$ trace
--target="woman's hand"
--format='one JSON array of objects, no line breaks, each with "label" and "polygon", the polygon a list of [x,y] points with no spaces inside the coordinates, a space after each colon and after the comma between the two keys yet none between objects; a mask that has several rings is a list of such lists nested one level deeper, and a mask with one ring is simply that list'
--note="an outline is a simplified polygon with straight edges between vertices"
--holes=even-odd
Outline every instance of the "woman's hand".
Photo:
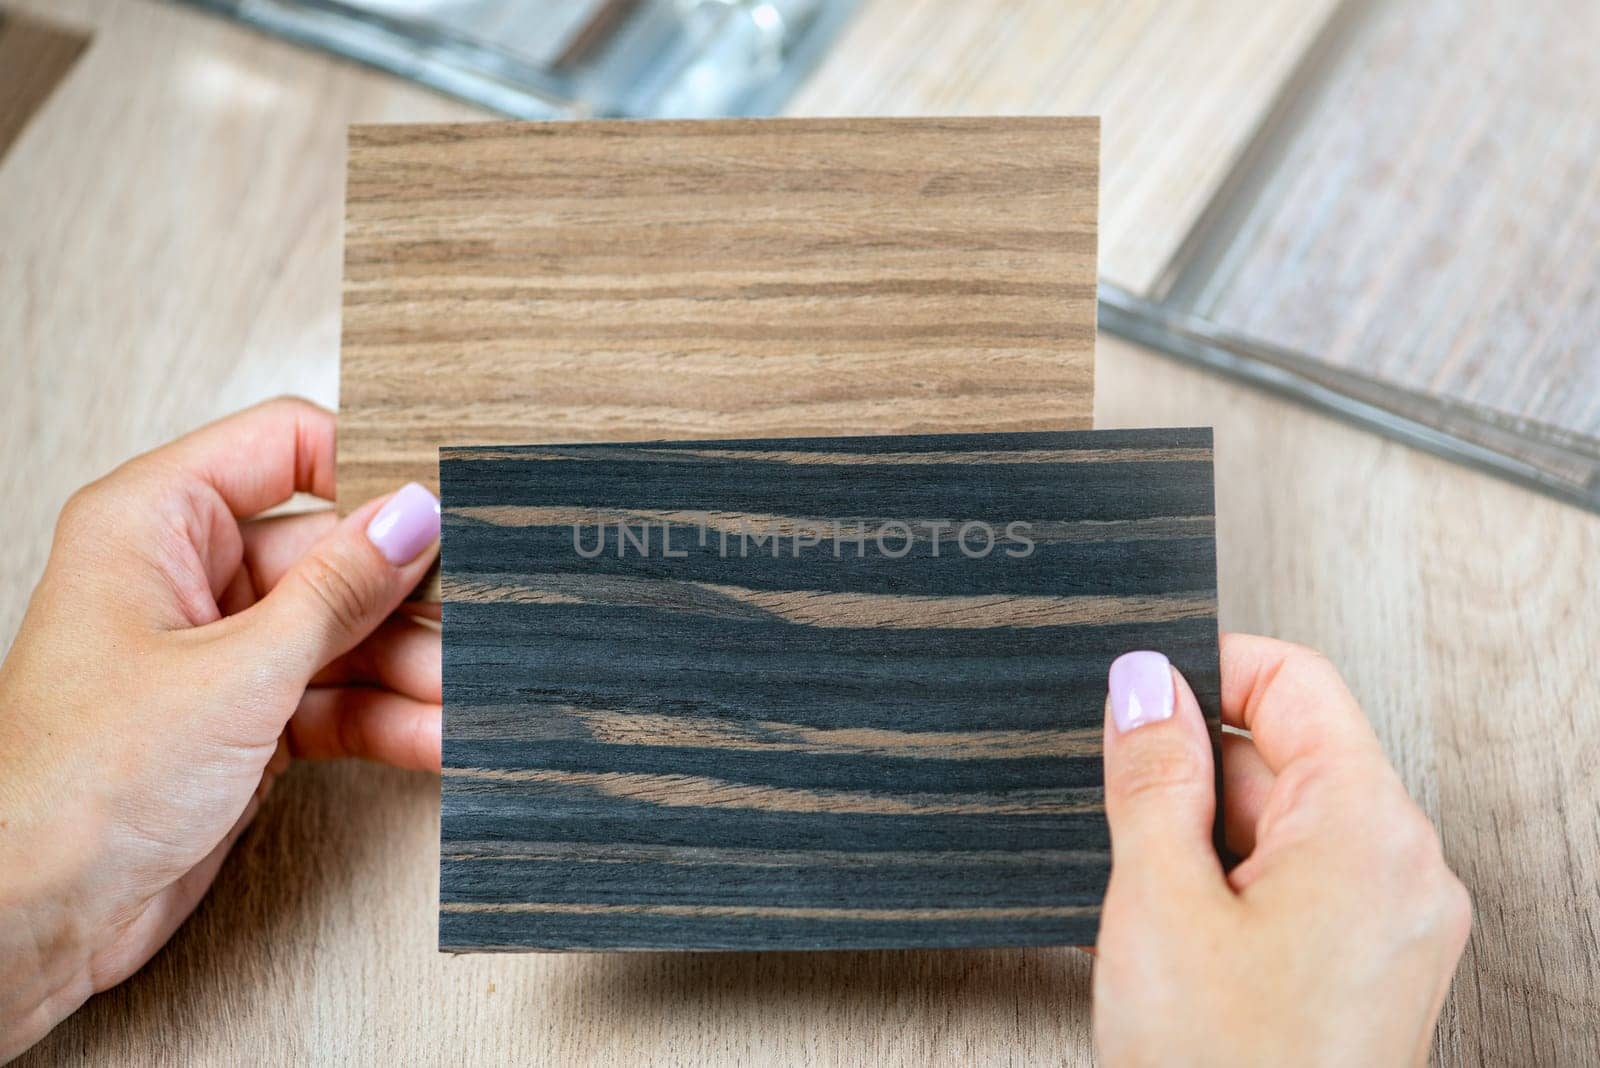
[{"label": "woman's hand", "polygon": [[1462,885],[1445,865],[1434,829],[1408,796],[1361,711],[1331,664],[1310,650],[1266,638],[1229,634],[1221,648],[1223,721],[1254,736],[1223,736],[1224,822],[1229,849],[1246,859],[1224,875],[1212,842],[1215,801],[1212,753],[1203,720],[1188,685],[1158,652],[1129,653],[1111,666],[1106,732],[1106,801],[1113,842],[1113,868],[1099,934],[1094,982],[1095,1033],[1107,1065],[1282,1064],[1392,1065],[1425,1062],[1434,1025],[1471,926],[1470,902]]},{"label": "woman's hand", "polygon": [[410,485],[336,523],[330,511],[259,520],[249,518],[301,491],[333,498],[335,417],[304,401],[278,399],[219,422],[128,463],[74,496],[60,517],[49,560],[0,677],[0,1061],[27,1047],[88,997],[133,973],[163,944],[205,893],[231,846],[291,757],[360,756],[408,768],[438,769],[440,758],[440,650],[438,630],[393,612],[430,567],[439,530],[438,501],[420,486]]}]

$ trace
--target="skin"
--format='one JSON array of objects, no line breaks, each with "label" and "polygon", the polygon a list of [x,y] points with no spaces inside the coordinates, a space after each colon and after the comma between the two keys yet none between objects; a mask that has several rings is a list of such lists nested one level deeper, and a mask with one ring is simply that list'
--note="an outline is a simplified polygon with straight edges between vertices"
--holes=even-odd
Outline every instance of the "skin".
[{"label": "skin", "polygon": [[384,501],[370,502],[339,523],[329,511],[273,519],[249,519],[298,492],[333,498],[335,416],[302,400],[278,400],[245,411],[127,463],[73,496],[60,517],[48,562],[0,676],[0,1060],[22,1051],[94,993],[121,982],[161,947],[207,891],[229,850],[292,758],[361,757],[409,768],[438,770],[440,758],[440,644],[438,630],[394,612],[431,566],[432,550],[394,567],[365,536],[366,526]]},{"label": "skin", "polygon": [[1106,802],[1113,843],[1113,867],[1096,948],[1094,1030],[1105,1063],[1115,1065],[1392,1065],[1425,1063],[1437,1017],[1470,930],[1471,909],[1466,890],[1445,864],[1437,835],[1388,762],[1363,712],[1332,665],[1313,650],[1268,638],[1232,633],[1221,641],[1223,721],[1252,737],[1223,736],[1223,817],[1228,848],[1244,860],[1225,874],[1211,839],[1216,809],[1212,749],[1192,690],[1174,670],[1175,714],[1119,733],[1108,706],[1105,750]]},{"label": "skin", "polygon": [[[0,675],[0,1060],[23,1051],[89,997],[136,972],[189,915],[290,759],[356,757],[432,772],[440,763],[440,639],[436,627],[397,611],[431,564],[434,550],[394,565],[365,536],[379,499],[337,523],[328,511],[271,519],[252,518],[299,492],[333,499],[334,415],[288,398],[255,407],[133,460],[75,495],[61,515],[48,563]],[[1313,652],[1268,639],[1231,634],[1222,643],[1224,718],[1255,737],[1224,739],[1228,844],[1247,860],[1225,874],[1209,840],[1215,805],[1211,749],[1190,689],[1177,677],[1174,715],[1121,734],[1107,717],[1106,786],[1114,859],[1095,965],[1095,1031],[1105,1064],[1391,1064],[1422,1061],[1471,920],[1466,894],[1444,864],[1433,828],[1410,800],[1336,671]]]}]

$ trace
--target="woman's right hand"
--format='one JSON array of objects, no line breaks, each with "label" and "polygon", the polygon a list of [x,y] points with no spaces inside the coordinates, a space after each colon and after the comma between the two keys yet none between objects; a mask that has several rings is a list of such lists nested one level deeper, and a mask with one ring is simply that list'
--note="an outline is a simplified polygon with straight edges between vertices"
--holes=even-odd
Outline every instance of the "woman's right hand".
[{"label": "woman's right hand", "polygon": [[1224,822],[1228,846],[1244,860],[1224,874],[1212,841],[1215,800],[1212,748],[1190,687],[1159,652],[1129,653],[1111,665],[1106,721],[1106,803],[1113,843],[1113,866],[1097,944],[1093,1026],[1107,1065],[1284,1064],[1396,1065],[1426,1061],[1435,1022],[1471,927],[1471,906],[1466,890],[1445,864],[1437,835],[1390,765],[1360,708],[1329,661],[1310,650],[1268,638],[1228,634],[1221,646],[1222,720],[1254,737],[1223,736]]}]

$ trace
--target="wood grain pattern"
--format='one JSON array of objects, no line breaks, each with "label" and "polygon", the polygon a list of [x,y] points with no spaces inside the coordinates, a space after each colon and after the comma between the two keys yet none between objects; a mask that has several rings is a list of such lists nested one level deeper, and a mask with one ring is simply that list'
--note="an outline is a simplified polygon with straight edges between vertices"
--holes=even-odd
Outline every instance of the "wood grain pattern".
[{"label": "wood grain pattern", "polygon": [[354,128],[350,138],[338,486],[343,510],[410,479],[435,485],[439,445],[760,435],[1070,428],[1090,426],[1094,343],[1098,125],[1093,119],[524,123]]},{"label": "wood grain pattern", "polygon": [[1215,727],[1219,713],[1210,430],[857,437],[443,449],[445,723],[439,943],[443,949],[780,949],[1091,944],[1109,867],[1100,749],[1106,667],[1120,651],[1160,647],[1184,670]]},{"label": "wood grain pattern", "polygon": [[[1594,657],[1600,607],[1582,563],[1600,558],[1600,518],[1109,337],[1100,338],[1096,389],[1099,426],[1215,423],[1222,625],[1304,641],[1325,650],[1350,680],[1407,786],[1442,827],[1445,852],[1475,896],[1475,927],[1432,1050],[1435,1064],[1600,1064],[1600,949],[1592,911],[1600,895],[1600,691]],[[273,793],[196,913],[142,971],[81,1009],[17,1064],[127,1066],[233,1063],[244,1049],[258,1062],[357,1065],[500,1063],[583,1065],[1092,1065],[1090,957],[1067,949],[728,954],[440,954],[437,950],[439,780],[353,763],[297,765]],[[336,402],[344,124],[465,119],[472,110],[402,82],[159,0],[7,0],[7,7],[92,28],[96,40],[0,169],[0,356],[13,416],[1,422],[0,642],[9,643],[46,556],[57,511],[71,491],[134,454],[226,412],[284,390]],[[1064,67],[1065,42],[1046,22],[1030,21],[1027,46],[985,50],[970,44],[1011,40],[1011,13],[1040,0],[971,0],[948,35],[850,35],[851,54],[863,73],[859,110],[874,110],[883,68],[899,70],[904,93],[1018,102]],[[1176,166],[1210,134],[1144,64],[1107,64],[1124,122],[1159,123]],[[1179,47],[1222,70],[1241,52],[1193,34],[1144,37],[1153,54]],[[1083,5],[1111,17],[1132,5],[1111,0]],[[1270,16],[1291,5],[1248,5],[1244,15]],[[882,7],[925,10],[920,0],[888,0]]]},{"label": "wood grain pattern", "polygon": [[1588,474],[1600,479],[1600,180],[1594,164],[1599,154],[1600,6],[1588,0],[1554,0],[1531,11],[1509,4],[1462,4],[1454,0],[1400,0],[1366,6],[1293,129],[1285,131],[1271,171],[1252,189],[1232,235],[1218,235],[1212,252],[1193,267],[1192,310],[1231,331],[1409,390],[1488,410],[1513,425],[1525,421],[1575,438],[1574,447],[1594,458]]},{"label": "wood grain pattern", "polygon": [[1340,5],[1338,0],[1294,0],[1284,3],[1226,0],[868,0],[785,110],[792,115],[962,115],[1083,114],[1103,117],[1102,275],[1132,292],[1150,295],[1193,225],[1238,161],[1306,49]]},{"label": "wood grain pattern", "polygon": [[86,33],[0,7],[0,160],[72,66],[91,39]]}]

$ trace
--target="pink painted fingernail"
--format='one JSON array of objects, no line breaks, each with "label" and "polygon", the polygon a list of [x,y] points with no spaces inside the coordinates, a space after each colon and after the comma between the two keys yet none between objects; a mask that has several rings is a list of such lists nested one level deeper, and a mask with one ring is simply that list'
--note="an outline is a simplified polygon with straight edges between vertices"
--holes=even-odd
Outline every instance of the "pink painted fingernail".
[{"label": "pink painted fingernail", "polygon": [[382,507],[366,528],[366,535],[390,563],[397,566],[409,563],[438,538],[441,525],[439,500],[428,490],[418,483],[409,483],[396,492]]},{"label": "pink painted fingernail", "polygon": [[1109,691],[1113,717],[1119,731],[1127,732],[1144,725],[1167,719],[1174,713],[1175,697],[1170,661],[1162,653],[1151,651],[1136,651],[1120,655],[1109,668]]}]

